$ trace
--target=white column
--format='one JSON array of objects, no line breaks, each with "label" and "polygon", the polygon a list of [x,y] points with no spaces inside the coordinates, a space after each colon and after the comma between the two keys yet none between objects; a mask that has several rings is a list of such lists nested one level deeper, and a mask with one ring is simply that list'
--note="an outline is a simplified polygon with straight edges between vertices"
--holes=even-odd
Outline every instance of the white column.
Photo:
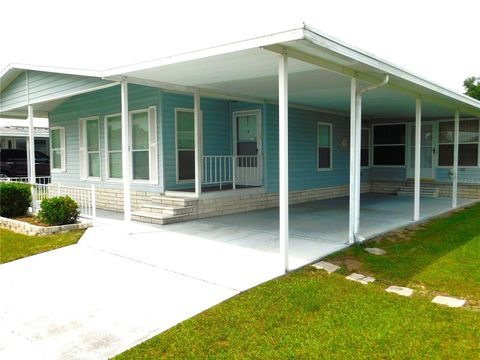
[{"label": "white column", "polygon": [[454,130],[454,149],[453,168],[453,172],[452,195],[452,207],[455,208],[457,207],[458,179],[458,165],[459,131],[459,117],[460,117],[458,109],[455,111]]},{"label": "white column", "polygon": [[130,169],[130,152],[129,129],[129,117],[128,94],[128,84],[126,80],[121,80],[121,113],[122,135],[122,174],[124,198],[124,220],[128,222],[131,220],[131,208],[130,185],[131,174]]},{"label": "white column", "polygon": [[31,184],[35,184],[36,175],[35,164],[35,151],[34,136],[33,109],[32,105],[28,105],[28,109],[29,131],[29,141],[28,145],[29,153],[29,164],[28,168],[29,172],[29,181]]},{"label": "white column", "polygon": [[415,145],[414,152],[415,150],[414,183],[414,213],[413,220],[418,221],[420,217],[420,194],[421,160],[421,108],[422,104],[420,98],[416,98],[416,103],[415,129]]},{"label": "white column", "polygon": [[194,122],[195,144],[195,193],[197,198],[201,195],[202,172],[202,136],[201,113],[201,108],[200,101],[201,103],[200,95],[199,91],[194,91]]},{"label": "white column", "polygon": [[349,243],[354,243],[355,239],[354,225],[355,223],[355,150],[356,148],[355,143],[356,117],[355,113],[356,107],[356,98],[357,80],[354,76],[351,80],[350,107],[350,180],[349,203]]},{"label": "white column", "polygon": [[355,197],[354,195],[355,211],[354,234],[356,240],[358,240],[359,229],[360,223],[360,206],[361,184],[361,138],[362,116],[362,100],[361,95],[356,95],[356,105],[355,114],[356,118],[355,125],[355,174],[354,178],[355,188]]},{"label": "white column", "polygon": [[284,51],[279,60],[278,76],[279,86],[279,218],[279,228],[280,252],[283,269],[287,273],[289,259],[288,252],[289,230],[289,205],[288,166],[288,60],[287,55]]}]

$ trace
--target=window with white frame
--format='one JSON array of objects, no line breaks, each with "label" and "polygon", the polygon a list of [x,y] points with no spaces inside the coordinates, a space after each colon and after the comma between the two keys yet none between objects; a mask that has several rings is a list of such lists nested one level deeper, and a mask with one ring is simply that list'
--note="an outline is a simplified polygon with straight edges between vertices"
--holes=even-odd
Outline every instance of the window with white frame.
[{"label": "window with white frame", "polygon": [[194,180],[195,176],[195,142],[194,119],[194,115],[193,110],[187,109],[176,109],[176,130],[177,162],[177,177],[178,181],[185,181]]},{"label": "window with white frame", "polygon": [[361,167],[369,167],[370,163],[369,158],[370,160],[370,129],[366,128],[362,128],[361,141]]},{"label": "window with white frame", "polygon": [[91,118],[80,119],[80,136],[81,170],[81,178],[101,178],[100,148],[100,140],[99,121],[98,117],[93,117]]},{"label": "window with white frame", "polygon": [[373,162],[374,166],[405,166],[405,144],[406,124],[387,124],[385,125],[374,125],[373,132]]},{"label": "window with white frame", "polygon": [[65,131],[63,127],[52,127],[50,130],[50,157],[51,167],[52,171],[65,171]]},{"label": "window with white frame", "polygon": [[319,122],[317,125],[317,170],[326,170],[332,168],[332,124],[322,123]]},{"label": "window with white frame", "polygon": [[148,181],[151,183],[158,183],[158,177],[157,162],[158,157],[157,152],[156,107],[152,106],[144,110],[132,111],[130,114],[130,121],[131,137],[130,141],[131,145],[131,157],[132,179],[140,181]]},{"label": "window with white frame", "polygon": [[[479,134],[479,119],[473,120],[463,120],[459,122],[459,133],[458,162],[458,166],[478,166]],[[439,124],[439,145],[438,166],[453,166],[454,142],[454,121],[441,121]]]},{"label": "window with white frame", "polygon": [[106,158],[108,171],[107,172],[108,176],[106,177],[113,179],[118,179],[122,178],[122,140],[121,117],[120,115],[112,115],[105,118],[106,138]]}]

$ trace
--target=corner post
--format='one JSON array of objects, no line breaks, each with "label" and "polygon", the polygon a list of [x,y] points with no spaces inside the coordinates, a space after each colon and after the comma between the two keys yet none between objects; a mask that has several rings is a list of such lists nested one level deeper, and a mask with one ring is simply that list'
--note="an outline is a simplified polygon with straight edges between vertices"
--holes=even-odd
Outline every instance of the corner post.
[{"label": "corner post", "polygon": [[351,78],[350,105],[350,162],[349,203],[349,237],[348,242],[352,245],[355,241],[355,234],[354,230],[355,218],[355,148],[356,140],[355,136],[356,122],[356,117],[355,113],[356,109],[356,103],[357,81],[356,77]]},{"label": "corner post", "polygon": [[421,159],[421,133],[422,103],[420,98],[417,98],[416,101],[415,130],[415,149],[414,147],[415,155],[414,183],[414,213],[413,220],[418,221],[420,217],[420,195]]},{"label": "corner post", "polygon": [[460,116],[458,108],[455,112],[454,129],[454,147],[453,166],[453,170],[452,193],[452,208],[457,208],[458,184],[458,166],[459,144],[459,118]]},{"label": "corner post", "polygon": [[362,117],[362,99],[361,94],[357,93],[355,103],[356,107],[355,112],[356,119],[355,124],[355,172],[354,177],[355,191],[354,202],[355,206],[354,237],[355,241],[358,242],[358,238],[360,222],[360,213],[361,179],[361,139]]},{"label": "corner post", "polygon": [[287,273],[289,262],[288,250],[289,234],[289,195],[288,172],[289,167],[288,160],[288,59],[286,51],[283,51],[279,59],[278,75],[279,87],[279,217],[279,228],[280,252],[283,270]]},{"label": "corner post", "polygon": [[131,207],[130,184],[131,173],[130,172],[130,152],[129,129],[129,117],[128,94],[128,84],[126,80],[121,80],[121,117],[122,139],[122,178],[123,182],[124,204],[124,219],[127,223],[131,221]]},{"label": "corner post", "polygon": [[202,132],[201,115],[200,94],[197,89],[194,93],[194,117],[195,155],[195,194],[197,198],[201,195],[202,174]]}]

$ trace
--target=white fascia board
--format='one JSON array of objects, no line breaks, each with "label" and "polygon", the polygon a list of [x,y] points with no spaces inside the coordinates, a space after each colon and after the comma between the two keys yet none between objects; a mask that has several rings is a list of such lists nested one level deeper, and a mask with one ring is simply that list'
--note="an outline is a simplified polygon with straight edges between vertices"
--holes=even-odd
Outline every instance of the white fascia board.
[{"label": "white fascia board", "polygon": [[312,43],[363,64],[371,67],[383,73],[392,75],[447,97],[451,99],[473,107],[480,111],[480,101],[474,99],[470,97],[445,88],[445,87],[423,78],[404,69],[385,60],[381,59],[374,55],[347,44],[321,32],[309,26],[305,26],[305,39]]},{"label": "white fascia board", "polygon": [[0,72],[0,79],[8,72],[12,70],[18,70],[23,71],[28,70],[32,71],[47,72],[74,75],[92,77],[102,78],[102,73],[101,71],[82,69],[75,69],[59,67],[47,66],[32,65],[26,64],[13,63],[8,65],[5,69]]},{"label": "white fascia board", "polygon": [[221,55],[255,48],[259,48],[275,44],[304,39],[304,25],[303,25],[291,30],[280,32],[243,41],[235,42],[224,45],[209,48],[197,51],[189,52],[137,64],[107,70],[103,72],[103,76],[106,80],[110,77],[115,77],[126,75],[130,73],[168,65]]}]

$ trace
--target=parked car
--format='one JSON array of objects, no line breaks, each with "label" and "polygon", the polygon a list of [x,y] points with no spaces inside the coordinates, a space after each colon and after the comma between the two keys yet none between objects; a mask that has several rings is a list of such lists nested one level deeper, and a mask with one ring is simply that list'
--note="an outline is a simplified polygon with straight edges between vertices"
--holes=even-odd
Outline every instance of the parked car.
[{"label": "parked car", "polygon": [[[12,149],[0,149],[0,177],[28,177],[28,163],[27,152],[26,150]],[[35,154],[35,164],[36,176],[50,176],[50,160],[48,156],[42,152],[36,151]]]}]

